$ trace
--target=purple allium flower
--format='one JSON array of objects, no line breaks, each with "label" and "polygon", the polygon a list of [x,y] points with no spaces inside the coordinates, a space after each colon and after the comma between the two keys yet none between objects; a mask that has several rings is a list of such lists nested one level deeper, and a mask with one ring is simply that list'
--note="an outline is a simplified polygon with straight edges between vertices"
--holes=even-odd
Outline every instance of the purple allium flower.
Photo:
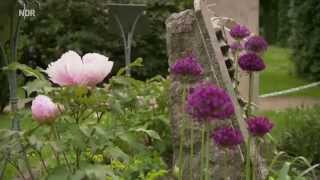
[{"label": "purple allium flower", "polygon": [[198,61],[196,57],[194,55],[190,55],[183,58],[177,60],[177,62],[171,67],[171,71],[174,75],[182,77],[198,77],[202,75],[203,73],[203,69],[201,65]]},{"label": "purple allium flower", "polygon": [[190,115],[200,122],[209,121],[217,119],[225,119],[231,117],[234,113],[234,107],[232,102],[229,96],[226,91],[214,85],[208,84],[201,84],[192,89],[188,97],[187,102],[187,110]]},{"label": "purple allium flower", "polygon": [[249,36],[250,35],[250,31],[246,26],[240,25],[239,24],[235,26],[230,30],[230,33],[231,37],[232,37],[237,40],[241,40]]},{"label": "purple allium flower", "polygon": [[213,133],[212,136],[214,143],[221,147],[226,148],[232,149],[236,146],[239,145],[244,142],[244,139],[240,130],[235,129],[230,127],[224,127],[216,129]]},{"label": "purple allium flower", "polygon": [[256,136],[263,137],[263,136],[271,131],[274,125],[273,124],[268,118],[264,117],[253,117],[248,119],[247,118],[248,129],[250,133],[254,136]]},{"label": "purple allium flower", "polygon": [[260,36],[251,36],[245,43],[245,49],[248,49],[246,50],[258,53],[262,53],[267,50],[268,46],[268,44],[264,38]]},{"label": "purple allium flower", "polygon": [[234,55],[236,52],[240,52],[244,49],[243,45],[239,42],[233,42],[230,46],[231,51]]},{"label": "purple allium flower", "polygon": [[255,53],[251,52],[248,52],[240,56],[238,63],[242,70],[247,71],[261,71],[265,69],[266,67],[265,63],[263,62],[262,58]]}]

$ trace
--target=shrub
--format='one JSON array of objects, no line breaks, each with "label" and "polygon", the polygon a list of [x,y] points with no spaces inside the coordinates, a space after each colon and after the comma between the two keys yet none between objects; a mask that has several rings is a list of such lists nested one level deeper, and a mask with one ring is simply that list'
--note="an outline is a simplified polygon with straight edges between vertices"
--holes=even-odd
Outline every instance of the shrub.
[{"label": "shrub", "polygon": [[56,60],[61,53],[68,49],[73,49],[81,54],[93,51],[107,55],[111,58],[111,60],[116,62],[114,72],[116,72],[119,68],[124,66],[124,51],[121,37],[117,34],[112,34],[111,28],[110,19],[110,15],[106,10],[106,2],[127,3],[147,3],[147,10],[148,24],[145,28],[148,32],[144,35],[135,34],[133,45],[133,53],[132,58],[143,57],[145,60],[145,67],[133,72],[134,76],[140,79],[145,79],[150,78],[156,75],[166,75],[168,71],[168,67],[166,51],[165,24],[165,20],[170,14],[191,6],[193,1],[189,0],[180,1],[144,0],[101,1],[97,0],[66,1],[60,0],[41,0],[41,6],[37,13],[36,17],[26,19],[23,29],[23,33],[26,40],[23,46],[23,61],[28,63],[31,59],[44,68],[50,62]]},{"label": "shrub", "polygon": [[309,79],[320,80],[320,53],[320,35],[319,37],[320,29],[320,1],[316,0],[308,0],[306,1],[293,1],[292,17],[292,25],[293,33],[291,37],[291,43],[293,50],[293,60],[296,65],[296,69],[299,75],[306,77]]},{"label": "shrub", "polygon": [[274,133],[275,136],[278,141],[280,149],[286,152],[293,157],[302,156],[306,157],[310,162],[315,163],[320,163],[320,144],[319,140],[320,136],[319,132],[320,130],[320,120],[319,122],[320,115],[320,111],[318,106],[314,108],[306,109],[292,109],[285,112],[277,113],[273,114],[275,117],[276,127]]}]

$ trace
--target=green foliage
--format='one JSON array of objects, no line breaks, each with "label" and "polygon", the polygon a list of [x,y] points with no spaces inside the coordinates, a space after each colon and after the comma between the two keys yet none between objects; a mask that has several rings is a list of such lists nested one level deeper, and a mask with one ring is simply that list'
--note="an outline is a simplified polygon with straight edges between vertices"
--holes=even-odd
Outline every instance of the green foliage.
[{"label": "green foliage", "polygon": [[[118,27],[111,27],[110,21],[111,15],[104,9],[107,9],[106,3],[113,1],[86,0],[74,1],[54,0],[38,0],[41,4],[40,9],[38,9],[36,17],[26,19],[23,29],[23,35],[25,40],[23,44],[23,62],[33,64],[35,63],[43,67],[60,57],[63,52],[70,49],[75,50],[81,54],[97,51],[110,57],[112,61],[115,61],[115,73],[119,68],[124,66],[124,53],[122,40],[119,34],[112,34],[111,29],[115,29]],[[133,50],[133,58],[142,57],[146,60],[143,67],[132,73],[139,79],[143,79],[150,78],[156,75],[166,75],[168,67],[166,52],[165,21],[168,16],[172,13],[192,6],[193,1],[189,0],[180,1],[144,0],[131,0],[129,1],[114,1],[117,3],[147,3],[147,8],[148,26],[143,28],[147,30],[147,34],[143,35],[138,34],[134,37]]]},{"label": "green foliage", "polygon": [[282,46],[286,46],[286,48],[289,44],[289,37],[290,39],[292,25],[290,15],[291,17],[291,13],[294,13],[290,10],[291,8],[291,4],[292,0],[278,0],[278,24],[277,37],[277,41],[276,43]]},{"label": "green foliage", "polygon": [[306,109],[291,109],[284,112],[273,113],[269,113],[270,117],[274,119],[276,124],[273,133],[278,142],[278,145],[280,149],[286,152],[291,156],[295,157],[300,156],[306,157],[310,162],[315,163],[320,163],[320,154],[319,147],[320,145],[318,140],[320,137],[319,135],[320,125],[319,119],[320,115],[319,106],[314,108]]},{"label": "green foliage", "polygon": [[312,165],[311,164],[307,159],[301,156],[293,158],[283,157],[287,154],[283,152],[276,152],[275,156],[271,162],[270,166],[269,167],[269,175],[268,180],[301,180],[316,179],[317,177],[315,171],[315,169],[319,167],[320,164]]},{"label": "green foliage", "polygon": [[320,80],[320,64],[319,60],[320,56],[319,52],[320,50],[320,39],[319,35],[320,31],[320,1],[316,0],[308,0],[306,1],[293,1],[292,14],[292,27],[293,31],[292,38],[290,43],[293,49],[293,59],[296,66],[296,69],[299,74],[304,77],[315,80]]},{"label": "green foliage", "polygon": [[[40,177],[51,179],[92,179],[103,180],[107,178],[116,179],[157,179],[167,174],[167,168],[164,157],[168,157],[171,151],[169,122],[167,104],[167,94],[166,94],[169,81],[159,76],[145,82],[128,77],[119,75],[111,78],[108,84],[103,87],[90,88],[86,87],[52,87],[42,76],[40,71],[20,64],[8,66],[13,69],[18,68],[24,72],[36,78],[24,87],[28,94],[38,93],[50,96],[60,107],[61,113],[55,123],[48,125],[44,124],[40,125],[33,121],[30,111],[22,111],[18,116],[30,125],[21,132],[4,129],[0,131],[0,141],[3,145],[0,149],[0,159],[6,158],[17,172],[23,158],[22,148],[27,153],[33,168],[41,168]],[[124,166],[123,170],[113,166],[115,161]],[[141,66],[141,60],[137,60],[132,66]],[[8,149],[10,149],[10,157],[5,156]],[[43,166],[43,160],[47,165]]]}]

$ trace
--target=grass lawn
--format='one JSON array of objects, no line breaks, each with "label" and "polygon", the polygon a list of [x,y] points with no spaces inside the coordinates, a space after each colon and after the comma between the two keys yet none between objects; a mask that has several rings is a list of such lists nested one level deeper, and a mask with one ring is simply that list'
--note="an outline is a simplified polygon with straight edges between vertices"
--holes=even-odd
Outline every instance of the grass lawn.
[{"label": "grass lawn", "polygon": [[[265,62],[267,66],[266,70],[262,72],[260,78],[260,94],[264,94],[279,91],[288,89],[312,83],[307,81],[302,78],[295,75],[294,70],[294,66],[291,60],[290,54],[291,54],[289,49],[271,46],[268,51],[265,55]],[[301,96],[316,97],[320,97],[320,87],[313,88],[294,93],[287,95],[294,96]]]}]

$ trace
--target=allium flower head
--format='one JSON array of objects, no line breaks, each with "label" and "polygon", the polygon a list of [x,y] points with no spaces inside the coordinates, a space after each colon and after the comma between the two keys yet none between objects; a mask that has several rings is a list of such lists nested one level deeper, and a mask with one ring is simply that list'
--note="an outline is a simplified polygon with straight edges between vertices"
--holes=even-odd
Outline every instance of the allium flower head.
[{"label": "allium flower head", "polygon": [[233,42],[230,46],[231,51],[234,55],[236,52],[240,52],[244,49],[243,45],[239,42]]},{"label": "allium flower head", "polygon": [[263,137],[263,136],[271,131],[274,125],[273,124],[268,118],[264,117],[252,117],[247,120],[248,128],[249,132],[254,136],[256,136]]},{"label": "allium flower head", "polygon": [[188,97],[187,101],[187,110],[190,115],[200,122],[213,120],[218,119],[225,119],[231,117],[234,113],[234,107],[232,102],[229,96],[226,91],[214,85],[206,84],[200,84],[192,90]]},{"label": "allium flower head", "polygon": [[31,108],[33,117],[35,120],[41,124],[45,124],[53,122],[55,119],[59,114],[59,110],[57,104],[56,104],[48,97],[43,95],[39,95],[33,100]]},{"label": "allium flower head", "polygon": [[171,71],[175,76],[185,78],[191,77],[192,78],[198,77],[202,75],[203,73],[203,69],[201,65],[198,61],[195,55],[190,55],[183,58],[177,60],[175,64],[171,67]]},{"label": "allium flower head", "polygon": [[268,44],[264,38],[260,36],[251,36],[245,43],[245,48],[246,50],[258,53],[262,53],[266,51],[268,47]]},{"label": "allium flower head", "polygon": [[265,63],[263,62],[262,58],[255,53],[251,52],[248,52],[240,56],[238,63],[242,70],[247,71],[261,71],[265,69],[266,67]]},{"label": "allium flower head", "polygon": [[240,130],[235,129],[230,127],[221,127],[223,128],[216,129],[212,135],[213,140],[215,144],[224,148],[227,148],[232,149],[236,146],[239,145],[244,142],[244,139]]},{"label": "allium flower head", "polygon": [[94,86],[103,81],[106,76],[111,72],[113,65],[113,61],[108,61],[108,57],[95,53],[91,53],[84,55],[82,59],[76,52],[72,51],[68,51],[68,52],[62,55],[61,58],[54,62],[49,65],[46,71],[51,81],[61,86],[74,86],[78,85],[89,86]]},{"label": "allium flower head", "polygon": [[249,36],[250,35],[250,31],[246,26],[240,25],[239,24],[235,26],[230,30],[230,33],[231,37],[232,37],[237,40],[241,40]]}]

